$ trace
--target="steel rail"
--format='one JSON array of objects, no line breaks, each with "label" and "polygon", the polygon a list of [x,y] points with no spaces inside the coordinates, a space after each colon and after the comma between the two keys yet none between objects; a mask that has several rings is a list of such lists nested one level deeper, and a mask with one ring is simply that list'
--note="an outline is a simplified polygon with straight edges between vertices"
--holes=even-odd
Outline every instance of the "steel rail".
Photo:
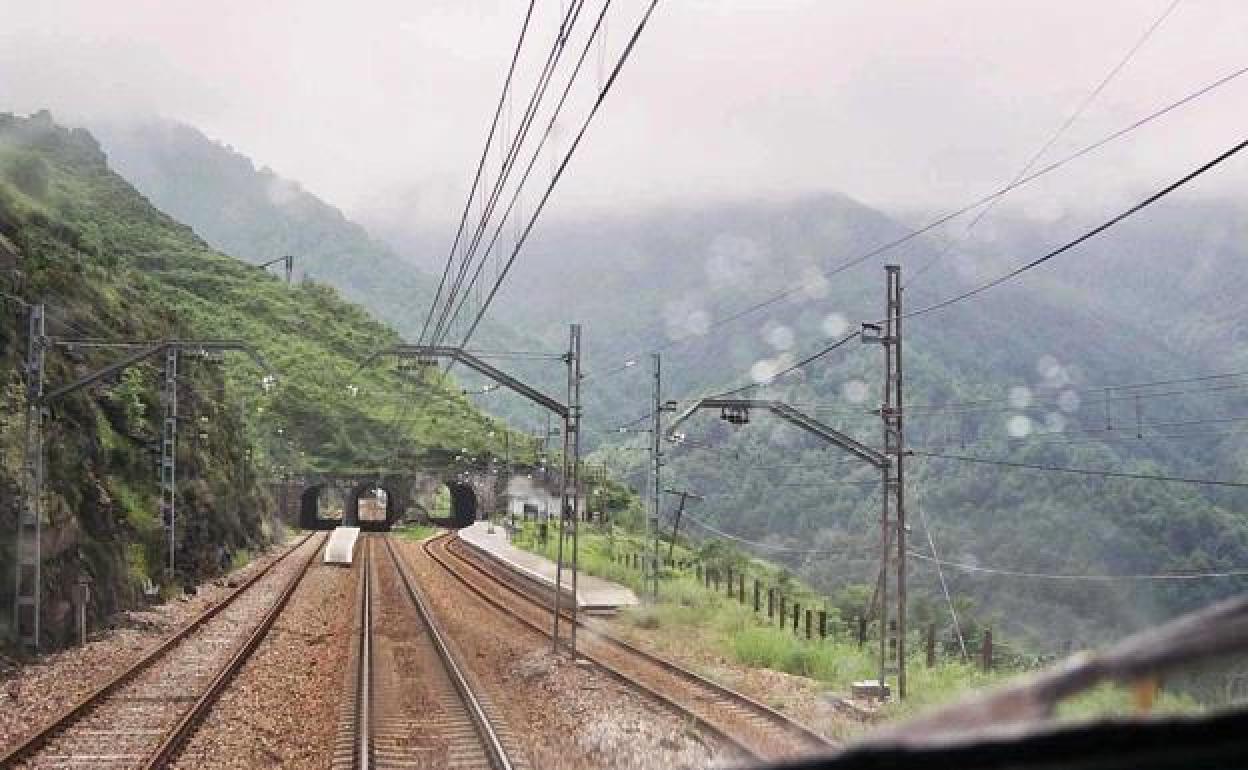
[{"label": "steel rail", "polygon": [[[816,746],[830,749],[838,746],[811,728],[783,714],[769,706],[749,696],[725,686],[672,661],[642,649],[601,629],[593,628],[595,636],[608,644],[659,667],[698,686],[706,687],[725,699],[730,700],[786,729],[797,733]],[[516,588],[481,566],[473,559],[457,555],[448,545],[448,551],[477,571],[534,605],[543,609],[548,609],[530,595]],[[453,539],[448,537],[448,543]]]},{"label": "steel rail", "polygon": [[202,694],[166,736],[144,764],[145,770],[158,770],[167,766],[200,724],[207,716],[213,705],[239,672],[271,628],[306,575],[309,567],[320,552],[327,538],[322,537],[322,543],[311,551],[298,570],[285,585],[278,597],[249,636],[219,671]]},{"label": "steel rail", "polygon": [[441,630],[435,622],[432,612],[415,588],[402,561],[394,551],[389,537],[383,538],[387,552],[392,560],[407,594],[428,629],[430,637],[455,687],[462,699],[478,729],[491,763],[495,770],[514,770],[514,765],[506,750],[498,733],[463,672],[451,653]]},{"label": "steel rail", "polygon": [[[785,731],[796,733],[814,749],[830,749],[836,746],[812,730],[747,696],[718,684],[667,660],[657,657],[594,627],[593,638],[684,680],[694,686],[709,689],[718,696],[767,721]],[[488,594],[440,555],[439,550],[538,610],[549,613],[549,608],[532,596],[495,575],[472,560],[449,548],[452,538],[445,536],[424,543],[425,553],[483,600],[548,638],[550,631],[530,620]],[[619,670],[611,664],[582,650],[580,654],[608,674],[689,718],[703,730],[737,749],[753,761],[763,759],[756,750],[731,733],[696,713],[673,698]]]},{"label": "steel rail", "polygon": [[0,767],[9,767],[26,758],[44,746],[55,735],[70,724],[83,716],[93,707],[112,693],[129,682],[231,604],[248,589],[306,543],[313,535],[309,534],[281,556],[247,579],[222,600],[174,633],[152,650],[123,671],[88,694],[50,720],[42,727],[0,757]]}]

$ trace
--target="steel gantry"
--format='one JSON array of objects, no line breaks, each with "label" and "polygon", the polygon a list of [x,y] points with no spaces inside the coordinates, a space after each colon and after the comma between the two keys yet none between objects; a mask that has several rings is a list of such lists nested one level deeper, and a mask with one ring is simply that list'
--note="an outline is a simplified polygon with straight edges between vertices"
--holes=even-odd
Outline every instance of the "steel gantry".
[{"label": "steel gantry", "polygon": [[[49,338],[44,329],[44,305],[33,305],[31,309],[27,363],[27,404],[24,443],[24,467],[23,501],[18,519],[13,631],[19,646],[36,651],[39,645],[41,606],[41,544],[43,487],[45,474],[43,420],[50,406],[61,398],[147,359],[165,355],[165,372],[161,390],[164,413],[160,446],[162,455],[160,470],[162,522],[167,534],[168,565],[171,575],[175,566],[176,518],[177,363],[179,354],[186,352],[239,351],[246,353],[266,372],[264,381],[271,383],[275,378],[267,363],[252,347],[242,341],[213,339],[199,340],[177,339],[154,341],[105,341],[90,339]],[[116,362],[45,392],[45,352],[52,345],[80,348],[120,348],[132,350]]]},{"label": "steel gantry", "polygon": [[[720,410],[722,419],[737,425],[748,424],[750,410],[766,411],[802,430],[846,452],[881,472],[884,502],[883,515],[887,522],[888,516],[888,497],[892,482],[890,468],[894,465],[887,452],[881,452],[833,428],[787,404],[778,400],[723,397],[711,397],[698,400],[679,413],[668,428],[666,434],[669,440],[677,441],[681,439],[675,428],[689,419],[697,412],[705,409]],[[884,685],[884,657],[881,661],[881,692]],[[881,637],[886,638],[886,623],[882,621]]]},{"label": "steel gantry", "polygon": [[[881,696],[887,693],[887,677],[890,672],[896,672],[899,698],[906,697],[906,519],[904,473],[905,446],[903,424],[902,325],[902,291],[900,266],[886,265],[886,316],[881,322],[862,324],[861,342],[880,344],[885,352],[883,398],[879,412],[883,427],[883,451],[877,450],[801,412],[790,405],[775,400],[717,397],[700,399],[682,411],[667,429],[669,439],[677,439],[676,428],[700,409],[720,409],[722,419],[737,425],[748,423],[750,409],[763,409],[803,430],[828,442],[877,469],[881,475],[881,556],[876,588],[866,615],[875,615],[878,607],[880,634],[879,663],[879,684]],[[894,568],[898,595],[893,620],[888,595],[890,565]],[[894,635],[895,646],[890,645],[890,635]],[[890,659],[895,661],[895,668],[889,665]]]},{"label": "steel gantry", "polygon": [[563,472],[561,484],[561,506],[556,571],[556,588],[552,602],[553,610],[552,649],[558,654],[561,597],[564,565],[564,543],[570,525],[572,542],[570,567],[571,571],[572,619],[570,626],[570,651],[575,656],[578,617],[577,594],[578,556],[578,526],[582,496],[580,485],[580,429],[582,410],[580,401],[581,365],[581,326],[573,323],[570,327],[568,352],[559,357],[567,367],[567,403],[562,402],[486,362],[472,352],[458,347],[434,345],[400,344],[369,354],[357,369],[357,373],[383,356],[394,356],[403,359],[414,359],[420,364],[432,366],[444,359],[449,364],[460,363],[562,418],[564,422],[563,439]]}]

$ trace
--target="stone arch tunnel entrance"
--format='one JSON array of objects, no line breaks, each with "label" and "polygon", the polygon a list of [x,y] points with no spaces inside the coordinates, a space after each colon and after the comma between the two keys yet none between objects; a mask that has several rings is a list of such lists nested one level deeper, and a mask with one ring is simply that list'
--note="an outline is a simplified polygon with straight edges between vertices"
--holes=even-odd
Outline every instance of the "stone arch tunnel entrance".
[{"label": "stone arch tunnel entrance", "polygon": [[399,506],[399,497],[392,490],[377,482],[367,481],[353,488],[348,498],[348,503],[344,517],[345,526],[357,526],[366,531],[388,531],[404,512]]},{"label": "stone arch tunnel entrance", "polygon": [[406,497],[398,483],[380,482],[375,479],[338,478],[322,480],[309,484],[300,495],[300,527],[311,530],[326,530],[341,526],[357,526],[370,531],[387,531],[400,520],[406,509]]},{"label": "stone arch tunnel entrance", "polygon": [[439,526],[456,529],[470,526],[476,521],[479,507],[478,498],[475,490],[471,484],[461,481],[451,480],[441,483],[434,493],[433,501],[428,510],[428,517],[431,522]]}]

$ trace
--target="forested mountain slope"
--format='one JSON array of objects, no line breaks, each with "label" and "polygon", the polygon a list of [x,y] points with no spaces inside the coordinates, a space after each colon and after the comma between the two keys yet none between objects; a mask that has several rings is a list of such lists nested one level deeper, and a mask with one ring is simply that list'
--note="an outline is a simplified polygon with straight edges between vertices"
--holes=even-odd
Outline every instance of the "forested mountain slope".
[{"label": "forested mountain slope", "polygon": [[[262,371],[244,357],[229,356],[223,366],[184,355],[181,410],[198,424],[182,434],[179,565],[198,576],[216,570],[218,546],[244,547],[265,541],[271,505],[260,482],[281,473],[347,465],[385,468],[398,457],[415,457],[439,447],[469,447],[484,454],[497,450],[503,435],[455,390],[402,380],[390,365],[356,373],[357,360],[363,353],[399,340],[398,334],[323,284],[303,280],[290,288],[273,276],[211,248],[184,225],[158,210],[111,169],[92,135],[56,125],[46,112],[26,118],[0,114],[0,230],[5,251],[15,253],[5,277],[6,304],[0,327],[6,369],[0,516],[0,563],[11,564],[23,409],[20,362],[26,351],[24,303],[48,302],[48,382],[51,389],[118,359],[117,348],[66,347],[64,340],[240,339],[258,350],[279,377],[271,390],[261,387]],[[104,615],[132,603],[144,578],[173,582],[163,570],[162,528],[157,515],[157,473],[149,447],[160,436],[159,362],[145,362],[53,403],[46,428],[48,501],[45,549],[45,630],[54,638],[66,634],[69,589],[80,574],[90,574],[96,585],[97,611]],[[0,603],[9,606],[12,581],[4,580]]]},{"label": "forested mountain slope", "polygon": [[[1238,341],[1246,323],[1232,312],[1248,249],[1242,210],[1228,204],[1180,201],[1155,208],[1018,281],[905,322],[907,439],[917,449],[1020,463],[1202,478],[1243,479],[1248,452],[1233,418],[1248,416],[1243,377],[1144,387],[1115,387],[1234,371],[1248,349]],[[611,432],[650,411],[648,350],[663,351],[665,398],[687,399],[763,379],[885,311],[883,263],[902,264],[906,311],[925,308],[1033,258],[1094,223],[1093,219],[994,226],[995,237],[965,252],[920,237],[851,263],[906,234],[906,226],[841,195],[782,202],[757,200],[548,225],[541,229],[497,304],[499,315],[544,335],[558,334],[559,314],[585,321],[591,373],[586,385],[596,444],[644,446],[644,437]],[[910,462],[912,545],[930,556],[919,508],[927,516],[941,558],[987,568],[1067,575],[1140,575],[1248,567],[1247,497],[1237,489],[1059,473],[915,456]],[[665,480],[709,495],[691,513],[720,530],[786,550],[755,549],[785,560],[831,591],[875,579],[879,498],[870,473],[761,414],[743,427],[730,427],[709,415],[685,426],[691,441],[671,449]],[[1243,577],[1169,582],[1010,577],[948,569],[954,595],[974,598],[978,613],[1047,643],[1104,638],[1245,588]],[[788,400],[877,446],[882,352],[854,341],[810,366],[748,394]],[[640,483],[645,454],[635,449],[600,453]],[[937,598],[933,566],[915,557],[917,594]]]},{"label": "forested mountain slope", "polygon": [[[115,169],[163,211],[192,227],[198,235],[221,251],[259,265],[287,254],[295,256],[295,276],[307,275],[338,289],[347,299],[362,304],[412,343],[419,337],[439,276],[425,273],[343,215],[341,211],[288,180],[186,124],[154,119],[128,124],[102,124],[93,128]],[[488,349],[529,347],[524,337],[497,324],[485,323],[474,346]]]},{"label": "forested mountain slope", "polygon": [[[1006,212],[971,248],[952,250],[924,237],[879,250],[908,232],[901,222],[844,196],[832,194],[785,201],[752,200],[543,222],[490,311],[495,321],[541,343],[500,343],[558,350],[571,320],[585,325],[586,439],[610,464],[642,482],[644,436],[615,432],[650,411],[649,351],[663,352],[665,397],[685,400],[762,379],[884,311],[883,263],[902,264],[906,310],[921,308],[982,282],[1078,233],[1090,221],[1014,222]],[[1104,388],[1230,371],[1244,355],[1229,314],[1244,255],[1243,211],[1229,204],[1183,201],[1163,204],[1018,282],[906,322],[907,435],[917,449],[1034,464],[1221,479],[1240,478],[1246,453],[1229,417],[1248,414],[1240,379],[1142,388]],[[911,497],[929,518],[938,553],[950,561],[1044,573],[1110,575],[1217,570],[1248,564],[1243,495],[1235,489],[1082,476],[917,456],[911,463]],[[690,437],[712,445],[673,447],[665,479],[710,495],[692,514],[725,532],[791,549],[774,553],[831,591],[874,579],[878,498],[862,469],[761,415],[739,429],[703,416],[686,426]],[[1168,583],[1007,578],[949,569],[955,595],[973,597],[980,615],[998,614],[1006,626],[1050,642],[1107,637],[1242,588],[1239,578]],[[879,444],[880,350],[855,342],[753,394],[789,400],[873,444]],[[226,230],[239,217],[226,205],[237,189],[265,190],[264,173],[239,165],[241,181],[185,187],[177,179],[209,179],[230,164],[181,162],[185,149],[129,162],[132,173],[172,211],[183,205],[199,231]],[[383,235],[432,271],[442,258],[426,233],[390,226]],[[260,201],[253,237],[239,248],[260,258],[289,212]],[[424,312],[381,291],[360,293],[363,303],[403,325]],[[916,560],[918,595],[934,598],[937,585],[929,563]],[[558,393],[559,368],[532,365],[525,374]],[[341,254],[326,261],[326,275],[352,281],[350,260]],[[913,515],[915,548],[927,553],[926,535]],[[176,146],[202,144],[202,137],[174,132]],[[393,284],[415,279],[396,272]]]}]

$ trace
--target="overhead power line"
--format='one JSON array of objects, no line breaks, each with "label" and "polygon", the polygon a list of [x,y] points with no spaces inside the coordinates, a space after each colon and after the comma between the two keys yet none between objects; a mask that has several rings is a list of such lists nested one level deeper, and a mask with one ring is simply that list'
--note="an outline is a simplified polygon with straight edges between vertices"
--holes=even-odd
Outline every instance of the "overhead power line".
[{"label": "overhead power line", "polygon": [[958,461],[978,464],[1090,476],[1120,478],[1164,482],[1239,488],[1248,487],[1248,483],[1214,479],[1202,479],[1154,474],[1138,473],[1057,466],[1019,462],[962,455],[955,455],[916,449],[911,449],[908,453],[919,456]]},{"label": "overhead power line", "polygon": [[[1173,0],[1136,41],[1126,53],[1085,97],[1076,108],[1028,160],[1013,177],[1011,184],[1015,183],[1029,172],[1034,166],[1078,120],[1097,98],[1127,65],[1173,12],[1182,0]],[[968,237],[981,221],[986,217],[1005,196],[1001,196],[992,200],[969,221],[964,230],[963,237]],[[928,262],[912,274],[906,285],[911,285],[920,276],[926,272],[952,250],[952,240],[949,246],[936,255]]]},{"label": "overhead power line", "polygon": [[913,550],[908,550],[907,554],[922,561],[967,572],[1000,576],[1063,581],[1104,582],[1133,581],[1174,581],[1240,577],[1248,576],[1248,568],[1237,568],[1216,571],[1145,574],[1075,574],[1047,573],[996,568],[941,559]]},{"label": "overhead power line", "polygon": [[751,383],[716,395],[715,398],[722,398],[737,394],[752,389],[762,387],[806,366],[836,350],[859,336],[859,332],[855,330],[808,356],[772,375],[766,383]]},{"label": "overhead power line", "polygon": [[476,170],[457,230],[450,249],[435,296],[431,301],[429,310],[418,339],[418,344],[423,342],[441,297],[459,245],[484,168],[513,77],[519,57],[524,44],[536,1],[530,0],[513,53],[499,98]]},{"label": "overhead power line", "polygon": [[999,277],[949,298],[905,314],[902,318],[907,319],[933,312],[973,297],[1013,279],[1076,247],[1116,225],[1179,189],[1233,157],[1248,146],[1248,140],[1244,140],[1177,180],[1113,217],[1063,245]]},{"label": "overhead power line", "polygon": [[848,550],[862,549],[863,550],[871,550],[860,544],[846,544],[844,548],[828,549],[802,549],[766,543],[746,538],[723,531],[703,521],[686,511],[683,515],[700,527],[719,536],[754,547],[777,552],[807,555],[818,555],[835,554],[842,555]]},{"label": "overhead power line", "polygon": [[[906,232],[886,242],[873,247],[824,273],[823,278],[829,278],[905,244],[1044,176],[1102,148],[1160,118],[1248,74],[1248,65],[1235,70],[1103,137],[1059,159],[1049,163],[1017,180]],[[711,323],[709,331],[753,314],[785,300],[806,290],[808,285],[803,283],[790,286]],[[687,337],[654,346],[625,357],[628,361],[650,350],[661,352],[698,337]],[[619,366],[605,372],[601,376],[618,373],[629,367]]]},{"label": "overhead power line", "polygon": [[481,305],[459,347],[466,347],[484,317],[551,196],[592,122],[618,78],[623,67],[631,55],[654,10],[657,6],[658,0],[651,1],[620,55],[611,73],[535,208],[503,267]]},{"label": "overhead power line", "polygon": [[[458,315],[456,304],[463,305],[471,295],[478,275],[488,260],[490,249],[476,261],[478,248],[493,216],[498,202],[514,169],[516,161],[532,127],[565,50],[567,41],[584,7],[584,0],[576,0],[568,6],[561,20],[560,27],[521,119],[520,125],[507,150],[497,179],[484,205],[468,245],[463,254],[449,295],[435,326],[432,344],[442,344],[451,331],[451,326]],[[475,260],[478,271],[465,289],[463,283]],[[552,115],[549,125],[553,126],[565,102],[561,98]],[[528,176],[527,171],[516,189],[516,197],[520,194]],[[568,89],[572,85],[579,71],[579,65],[569,78]],[[510,205],[498,226],[500,232],[510,212]],[[607,0],[601,12],[604,16],[611,3]],[[550,130],[549,126],[538,148],[544,144]],[[592,44],[593,34],[586,45]]]}]

